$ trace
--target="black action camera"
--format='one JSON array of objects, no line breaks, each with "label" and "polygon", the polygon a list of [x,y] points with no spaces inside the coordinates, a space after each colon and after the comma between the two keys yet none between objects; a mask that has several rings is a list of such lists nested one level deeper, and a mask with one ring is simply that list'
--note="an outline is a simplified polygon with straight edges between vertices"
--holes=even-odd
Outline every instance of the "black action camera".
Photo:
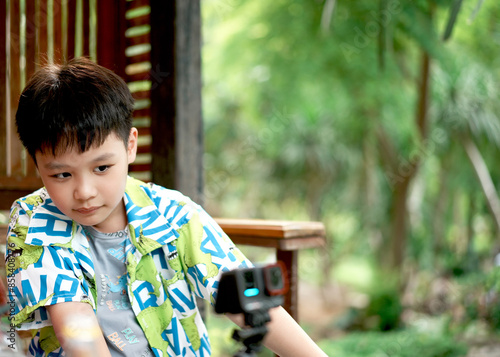
[{"label": "black action camera", "polygon": [[269,309],[282,305],[284,300],[284,295],[288,290],[288,281],[284,264],[280,262],[273,264],[261,267],[237,269],[223,273],[220,280],[218,292],[215,305],[215,312],[219,314],[225,313],[238,314],[243,313],[245,320],[245,324],[251,328],[234,331],[233,338],[237,341],[242,342],[246,347],[246,351],[241,351],[235,356],[253,356],[253,352],[261,349],[260,345],[262,340],[267,332],[266,323],[270,321]]},{"label": "black action camera", "polygon": [[223,273],[221,277],[215,307],[216,313],[249,313],[260,310],[268,310],[273,307],[280,306],[283,302],[283,296],[288,289],[288,285],[283,266],[280,262],[272,265],[261,267],[237,269]]}]

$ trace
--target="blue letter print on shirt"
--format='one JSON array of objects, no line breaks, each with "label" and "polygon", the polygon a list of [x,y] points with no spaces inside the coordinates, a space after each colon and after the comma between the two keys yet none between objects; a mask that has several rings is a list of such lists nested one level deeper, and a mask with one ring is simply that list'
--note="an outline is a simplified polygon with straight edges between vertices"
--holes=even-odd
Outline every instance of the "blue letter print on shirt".
[{"label": "blue letter print on shirt", "polygon": [[[69,302],[73,300],[72,298],[76,295],[77,289],[79,282],[77,279],[69,277],[63,274],[59,274],[55,282],[54,287],[54,296],[52,300],[52,304],[55,304],[59,298],[65,298],[64,302]],[[63,290],[63,284],[64,280],[72,282],[69,290]]]},{"label": "blue letter print on shirt", "polygon": [[[40,301],[46,298],[47,290],[47,275],[39,275],[40,283],[38,284],[32,281],[28,280],[22,280],[21,284],[22,290],[22,295],[25,300],[29,300],[32,306],[36,305]],[[40,294],[38,299],[35,298],[35,294],[32,288],[32,284],[39,287]],[[21,295],[17,287],[14,287],[14,292],[17,297]]]},{"label": "blue letter print on shirt", "polygon": [[[153,306],[157,306],[156,298],[154,294],[154,288],[149,282],[145,281],[139,285],[134,291],[134,295],[138,302],[141,310],[143,310],[149,307]],[[145,289],[147,290],[146,295],[150,297],[144,300],[144,296],[141,297],[141,292]],[[144,293],[143,292],[142,295],[144,295]]]}]

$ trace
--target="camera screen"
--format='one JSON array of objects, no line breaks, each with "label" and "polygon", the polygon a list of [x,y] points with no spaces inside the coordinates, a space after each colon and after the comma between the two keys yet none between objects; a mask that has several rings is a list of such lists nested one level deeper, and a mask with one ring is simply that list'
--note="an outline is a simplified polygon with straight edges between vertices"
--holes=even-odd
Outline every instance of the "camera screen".
[{"label": "camera screen", "polygon": [[243,273],[245,286],[244,294],[246,297],[250,297],[257,296],[260,292],[260,291],[256,286],[255,282],[254,273],[252,270],[248,270]]}]

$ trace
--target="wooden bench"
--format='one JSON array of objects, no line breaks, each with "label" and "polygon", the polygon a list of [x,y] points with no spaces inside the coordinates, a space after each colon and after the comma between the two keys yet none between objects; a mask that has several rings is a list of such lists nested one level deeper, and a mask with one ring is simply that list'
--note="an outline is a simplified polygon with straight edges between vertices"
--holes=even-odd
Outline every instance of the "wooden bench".
[{"label": "wooden bench", "polygon": [[216,218],[217,222],[233,241],[236,245],[246,245],[272,248],[276,249],[276,261],[282,261],[285,265],[287,270],[290,287],[288,292],[285,297],[284,307],[297,322],[299,320],[298,305],[298,259],[299,251],[303,249],[323,247],[326,243],[325,234],[325,228],[322,222],[299,221],[260,220],[254,219],[238,219]]}]

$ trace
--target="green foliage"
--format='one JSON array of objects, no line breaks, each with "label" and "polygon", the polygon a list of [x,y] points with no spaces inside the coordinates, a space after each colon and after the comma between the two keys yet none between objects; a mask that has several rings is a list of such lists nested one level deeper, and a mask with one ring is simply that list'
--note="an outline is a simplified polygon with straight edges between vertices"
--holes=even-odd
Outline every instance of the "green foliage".
[{"label": "green foliage", "polygon": [[487,289],[492,291],[492,292],[500,294],[500,266],[496,266],[487,277],[486,282],[486,287]]},{"label": "green foliage", "polygon": [[[429,0],[336,1],[332,14],[325,12],[325,1],[278,0],[274,1],[208,0],[203,3],[204,27],[203,63],[205,136],[206,202],[209,210],[223,216],[311,220],[320,220],[325,223],[331,243],[323,253],[331,260],[328,265],[312,254],[307,255],[306,277],[319,277],[333,266],[334,278],[346,284],[339,276],[356,276],[356,267],[347,273],[335,274],[347,266],[344,262],[362,259],[377,271],[388,259],[391,240],[401,240],[406,264],[393,273],[406,275],[408,265],[437,279],[445,276],[465,282],[469,277],[476,282],[460,287],[460,309],[466,306],[466,316],[461,321],[464,326],[474,319],[486,319],[493,328],[499,319],[494,305],[481,305],[486,293],[484,277],[498,245],[498,232],[484,190],[464,149],[464,138],[470,138],[479,149],[494,184],[498,186],[500,168],[497,162],[500,142],[499,59],[500,24],[497,20],[500,2]],[[396,329],[403,308],[398,287],[385,285],[374,291],[351,285],[369,296],[370,306],[348,319],[365,318],[372,329]],[[406,237],[392,237],[389,233],[395,223],[391,206],[397,194],[390,183],[407,178],[412,161],[420,163],[404,200],[408,209]],[[423,51],[430,54],[430,90],[424,139],[416,126],[416,113]],[[384,277],[372,276],[374,284],[384,281]]]},{"label": "green foliage", "polygon": [[335,341],[322,341],[319,346],[330,356],[369,357],[413,357],[417,356],[434,357],[456,357],[465,356],[467,352],[467,346],[448,336],[434,336],[414,331],[406,331],[402,331],[379,333],[381,332],[357,333],[352,333],[342,338]]},{"label": "green foliage", "polygon": [[[426,1],[385,1],[385,8],[380,10],[376,2],[337,3],[329,28],[322,28],[323,6],[320,2],[286,1],[265,2],[259,1],[213,0],[204,3],[204,109],[206,125],[207,198],[222,202],[247,200],[255,205],[249,215],[262,216],[278,209],[282,218],[287,216],[291,200],[305,202],[305,214],[314,219],[328,220],[327,215],[348,211],[364,223],[377,222],[381,227],[388,218],[388,177],[402,173],[412,154],[420,155],[426,161],[441,153],[456,138],[449,128],[469,118],[468,114],[495,91],[489,83],[500,83],[483,75],[474,82],[467,82],[461,68],[474,65],[473,39],[463,37],[472,30],[483,36],[496,30],[480,26],[492,10],[484,5],[472,23],[467,24],[466,14],[472,10],[470,4],[465,3],[455,22],[453,35],[445,47],[440,39],[450,12],[449,1],[437,1],[433,6]],[[459,113],[463,119],[453,116],[448,125],[431,128],[427,147],[420,144],[413,122],[415,101],[415,83],[419,61],[418,48],[425,48],[435,55],[433,75],[433,102],[444,103],[433,121],[440,124],[443,113]],[[399,156],[399,171],[391,172],[380,165],[380,147],[376,139],[376,129],[381,126],[387,131]],[[476,115],[475,133],[496,136],[494,115]],[[218,209],[228,208],[223,215],[248,215],[248,207],[243,205],[240,214],[231,205],[217,205]],[[377,54],[380,34],[385,36],[382,68]],[[461,100],[457,103],[448,99],[454,90],[459,90]],[[435,9],[434,20],[439,26],[431,24],[430,7]],[[378,209],[369,213],[363,208],[367,203]],[[462,166],[455,171],[470,172],[470,168]],[[483,113],[495,113],[494,106]],[[269,204],[275,208],[263,211]],[[430,175],[426,185],[434,180]],[[471,56],[461,56],[464,51]]]},{"label": "green foliage", "polygon": [[336,326],[344,330],[386,331],[395,330],[402,327],[401,318],[403,308],[399,291],[398,277],[395,273],[378,271],[376,269],[371,273],[371,278],[366,286],[357,288],[362,292],[365,293],[368,301],[365,307],[359,308],[350,308],[340,317],[335,322]]},{"label": "green foliage", "polygon": [[485,287],[486,293],[485,310],[485,319],[492,327],[498,331],[500,331],[500,266],[496,266],[486,277]]},{"label": "green foliage", "polygon": [[388,290],[384,291],[381,291],[376,294],[373,294],[370,298],[370,302],[366,310],[366,314],[369,316],[375,316],[379,318],[376,325],[376,329],[383,331],[393,330],[400,326],[400,316],[403,310],[398,292],[394,290]]}]

